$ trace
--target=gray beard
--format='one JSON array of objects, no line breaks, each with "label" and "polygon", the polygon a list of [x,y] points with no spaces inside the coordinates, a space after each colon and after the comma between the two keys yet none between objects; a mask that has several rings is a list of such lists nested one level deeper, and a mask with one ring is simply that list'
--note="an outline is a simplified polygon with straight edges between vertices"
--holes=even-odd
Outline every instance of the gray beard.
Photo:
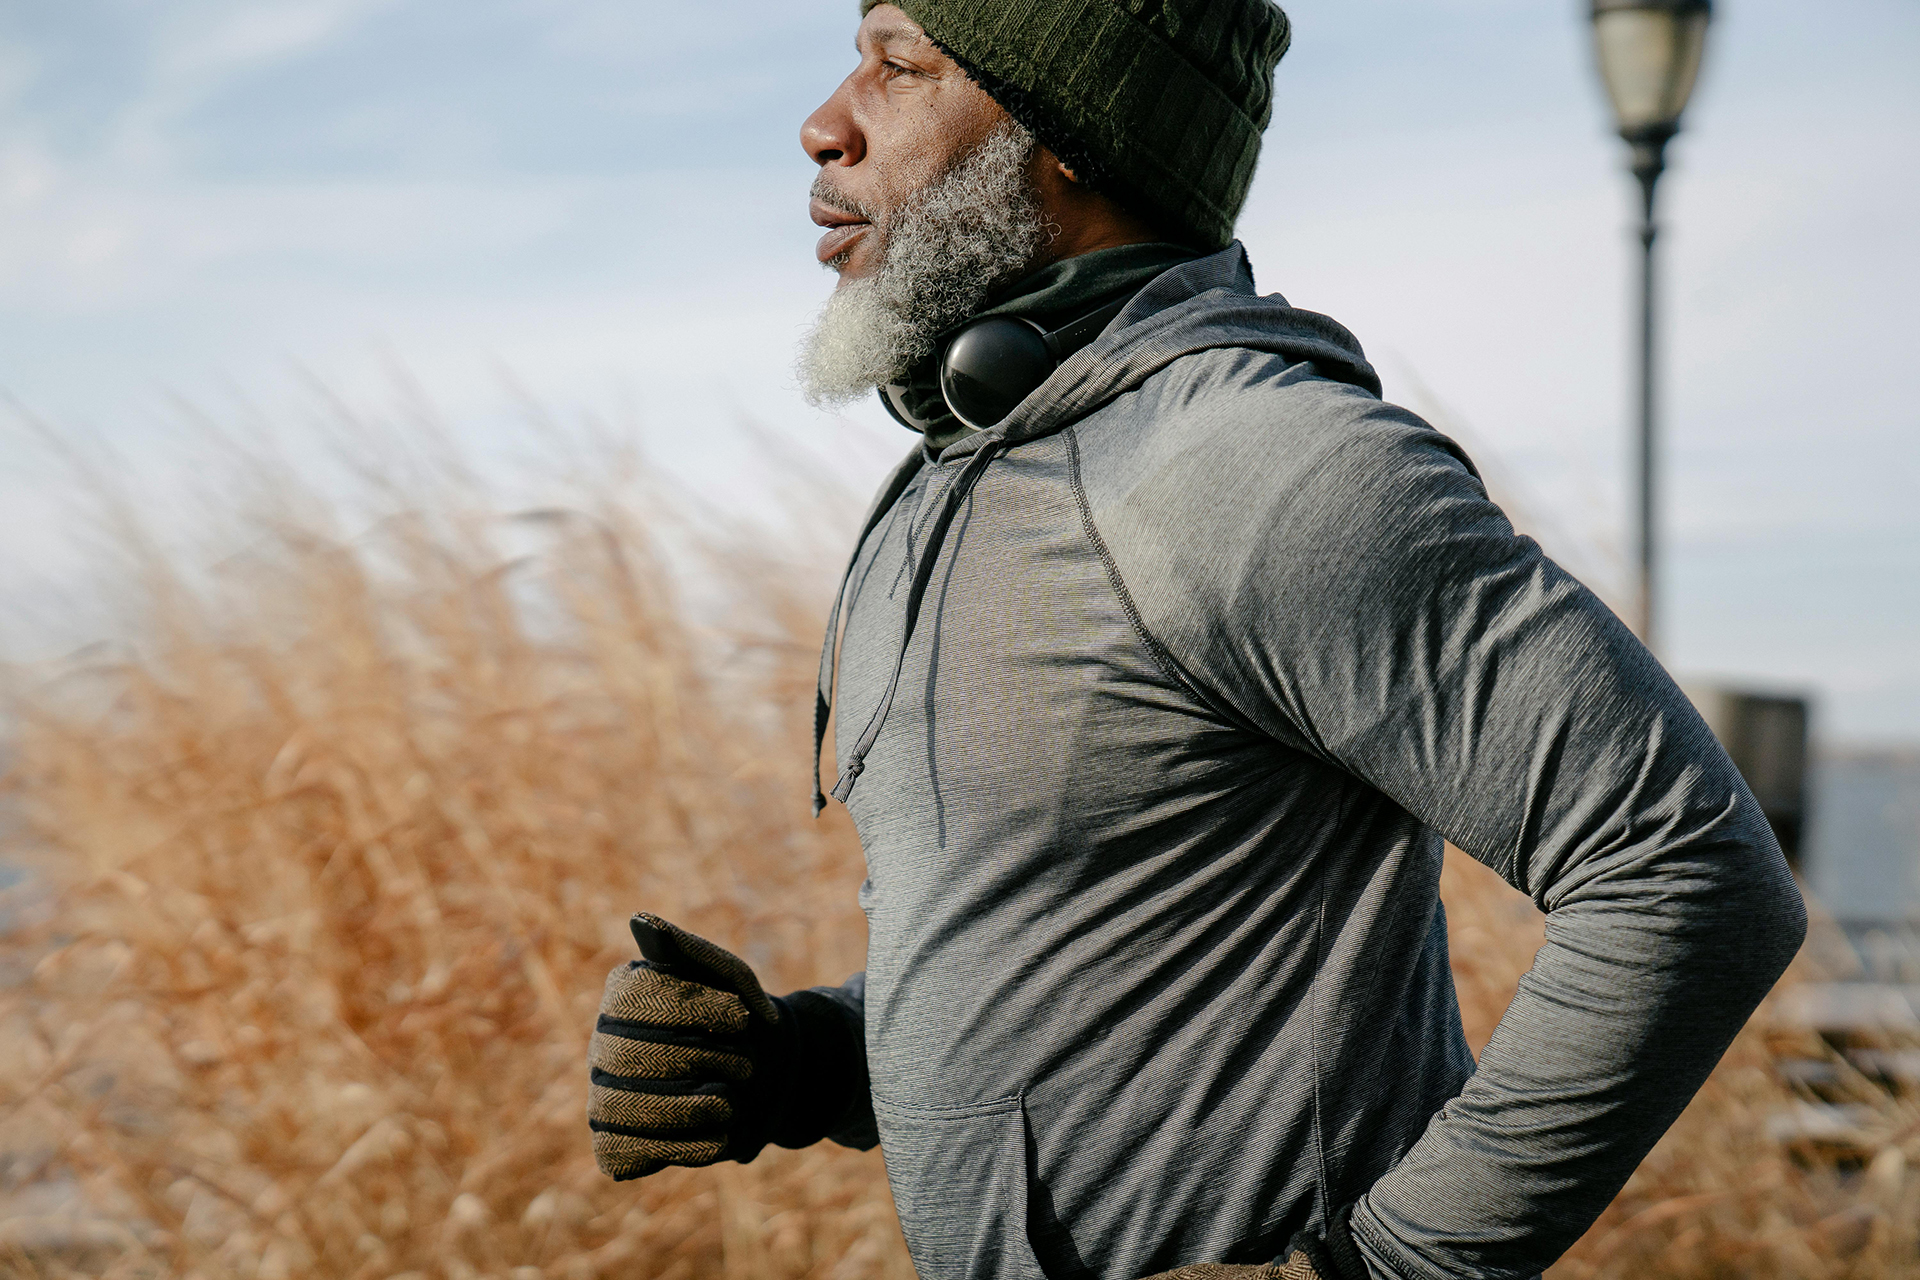
[{"label": "gray beard", "polygon": [[[903,381],[911,368],[932,353],[936,338],[971,317],[994,290],[1020,277],[1052,234],[1028,174],[1037,143],[1025,129],[1009,119],[939,178],[908,198],[884,223],[875,219],[875,231],[885,236],[881,265],[870,278],[842,283],[829,300],[800,350],[798,372],[807,401],[819,408],[842,405],[872,393],[877,386]],[[814,194],[835,200],[819,183]]]}]

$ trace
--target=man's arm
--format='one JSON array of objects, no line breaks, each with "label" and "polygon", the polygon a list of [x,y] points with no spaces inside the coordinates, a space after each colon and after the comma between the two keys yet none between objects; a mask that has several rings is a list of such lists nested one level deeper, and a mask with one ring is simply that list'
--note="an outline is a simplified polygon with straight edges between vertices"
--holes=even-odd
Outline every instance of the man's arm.
[{"label": "man's arm", "polygon": [[[1161,578],[1190,597],[1151,610],[1169,619],[1186,609],[1184,662],[1249,720],[1357,775],[1523,890],[1547,913],[1546,943],[1462,1094],[1435,1116],[1418,1142],[1352,1209],[1353,1234],[1378,1274],[1416,1278],[1534,1276],[1583,1233],[1697,1089],[1803,940],[1805,909],[1770,831],[1737,771],[1673,681],[1609,610],[1514,531],[1449,444],[1404,412],[1341,392],[1319,398],[1329,429],[1301,433],[1308,446],[1280,485],[1256,454],[1181,459],[1213,479],[1205,529]],[[1293,448],[1269,437],[1247,449]]]}]

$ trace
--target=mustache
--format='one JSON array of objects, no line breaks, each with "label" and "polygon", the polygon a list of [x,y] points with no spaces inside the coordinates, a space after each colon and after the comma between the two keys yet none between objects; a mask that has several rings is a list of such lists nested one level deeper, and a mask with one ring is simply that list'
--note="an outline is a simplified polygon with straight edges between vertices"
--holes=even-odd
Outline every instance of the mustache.
[{"label": "mustache", "polygon": [[837,211],[877,225],[886,217],[886,211],[853,198],[832,186],[823,170],[816,178],[810,190],[810,197]]}]

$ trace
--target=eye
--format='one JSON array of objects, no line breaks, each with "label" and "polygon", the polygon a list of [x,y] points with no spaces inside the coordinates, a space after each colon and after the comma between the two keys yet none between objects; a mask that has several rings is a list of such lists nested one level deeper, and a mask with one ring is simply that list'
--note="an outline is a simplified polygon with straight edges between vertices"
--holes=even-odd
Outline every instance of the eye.
[{"label": "eye", "polygon": [[917,76],[923,74],[916,69],[889,59],[882,62],[883,75],[890,79],[896,78],[900,76]]}]

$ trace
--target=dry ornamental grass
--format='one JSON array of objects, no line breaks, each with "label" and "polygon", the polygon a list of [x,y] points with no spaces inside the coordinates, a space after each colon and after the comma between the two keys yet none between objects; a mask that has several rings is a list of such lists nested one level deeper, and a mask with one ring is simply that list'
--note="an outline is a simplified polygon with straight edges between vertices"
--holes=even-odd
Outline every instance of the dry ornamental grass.
[{"label": "dry ornamental grass", "polygon": [[[776,991],[840,978],[861,965],[860,854],[843,812],[806,817],[809,716],[821,601],[787,566],[749,550],[670,558],[636,509],[606,502],[541,518],[547,546],[527,563],[502,561],[491,520],[453,510],[390,519],[351,541],[276,519],[216,575],[191,577],[149,554],[144,612],[129,655],[32,685],[21,698],[9,782],[51,899],[8,943],[25,969],[0,991],[0,1273],[23,1275],[587,1280],[591,1277],[910,1278],[878,1156],[828,1146],[616,1185],[596,1173],[584,1127],[585,1043],[606,971],[632,954],[626,916],[643,905],[739,951]],[[1915,1197],[1904,1174],[1903,1132],[1851,1183],[1799,1165],[1766,1136],[1766,1117],[1791,1101],[1752,1032],[1556,1277],[1883,1275],[1913,1274]],[[1489,873],[1451,853],[1444,888],[1469,1039],[1483,1045],[1542,935],[1538,913]],[[675,585],[695,578],[720,607],[692,609]]]}]

